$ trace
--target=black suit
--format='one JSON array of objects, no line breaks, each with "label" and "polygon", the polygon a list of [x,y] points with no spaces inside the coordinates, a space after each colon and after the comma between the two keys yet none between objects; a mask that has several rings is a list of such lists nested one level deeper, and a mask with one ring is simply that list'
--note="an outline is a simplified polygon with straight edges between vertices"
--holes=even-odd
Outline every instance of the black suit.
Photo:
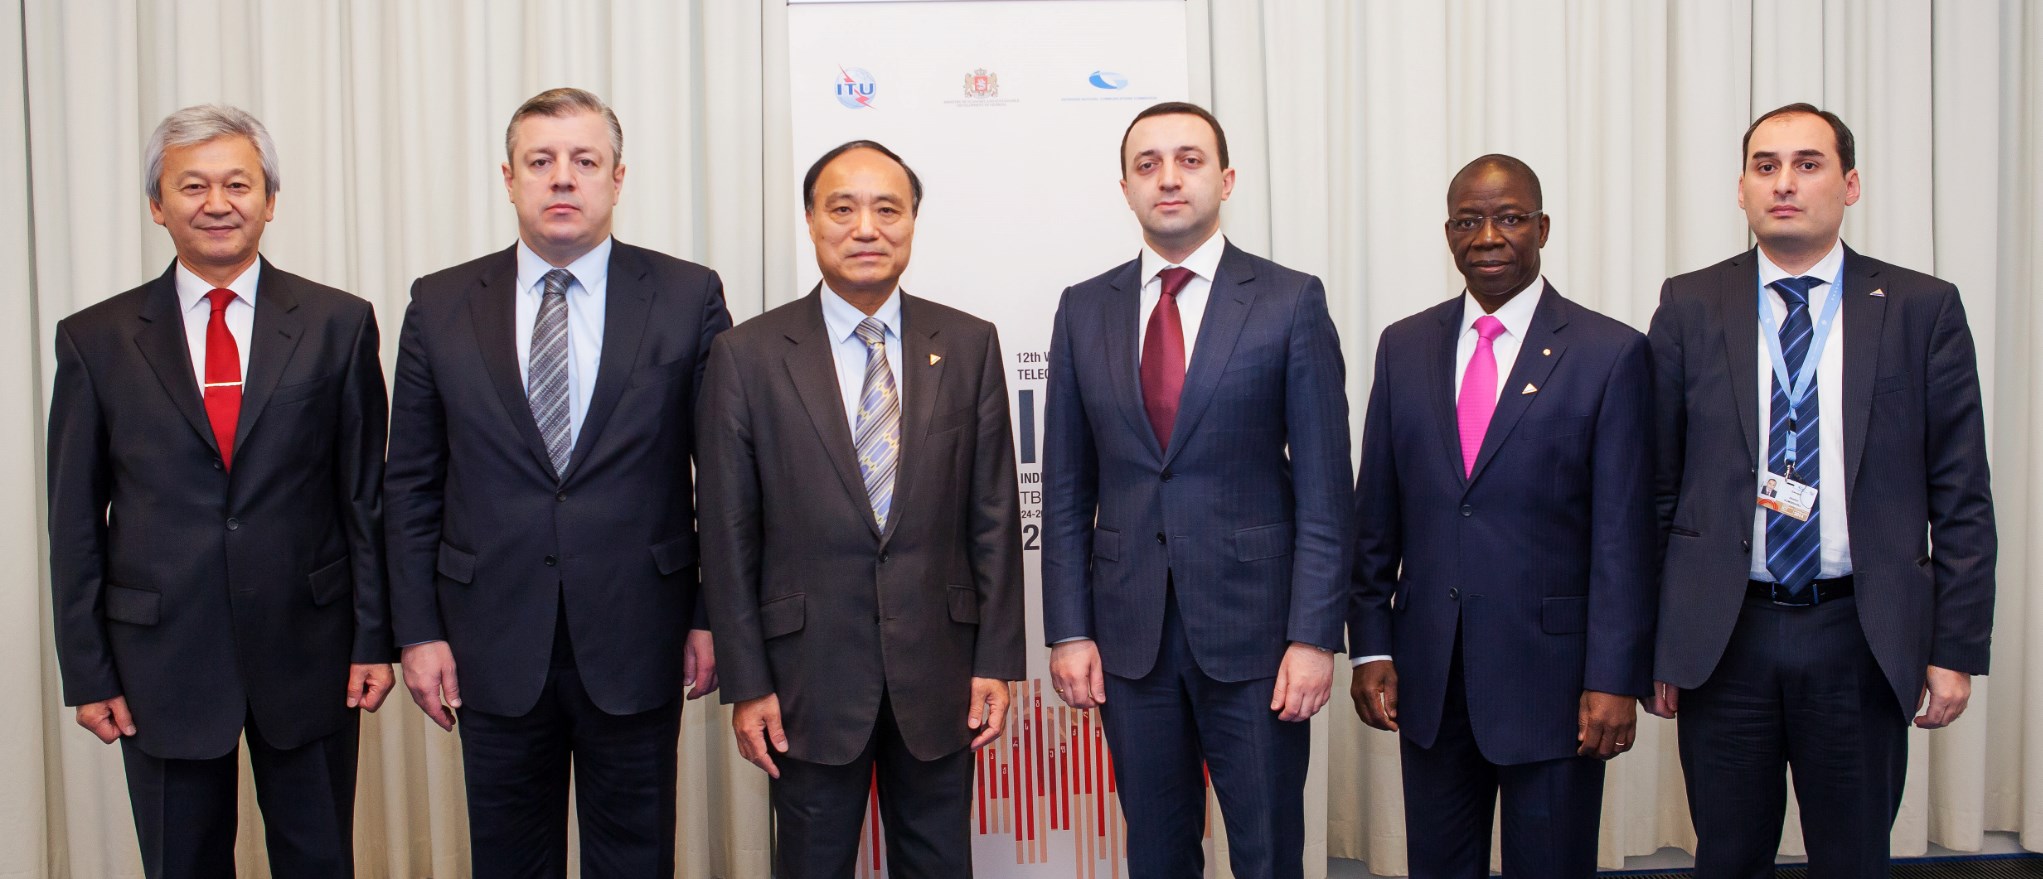
[{"label": "black suit", "polygon": [[[567,775],[570,751],[577,770],[585,872],[672,871],[675,765],[685,635],[704,624],[696,594],[692,408],[709,340],[730,325],[717,275],[701,266],[615,242],[609,262],[600,364],[570,463],[557,480],[525,394],[515,342],[516,248],[419,278],[413,286],[395,373],[387,490],[394,629],[400,645],[445,639],[453,652],[461,690],[464,754],[477,875],[564,866]],[[623,827],[614,833],[591,828],[614,819]]]},{"label": "black suit", "polygon": [[172,269],[158,279],[61,320],[56,331],[57,372],[50,420],[48,477],[53,603],[65,704],[77,705],[125,696],[138,733],[123,743],[148,875],[205,875],[232,863],[235,751],[245,725],[277,868],[299,875],[349,875],[357,711],[344,706],[350,663],[390,662],[379,501],[386,409],[373,310],[360,299],[262,263],[256,292],[248,361],[230,471],[224,467],[198,386]]},{"label": "black suit", "polygon": [[773,792],[779,823],[778,864],[782,879],[849,875],[876,764],[893,873],[902,876],[969,876],[970,731],[966,725],[972,678],[1021,679],[1025,652],[1019,512],[1004,362],[993,325],[965,313],[901,293],[901,446],[891,511],[883,530],[876,521],[860,471],[821,306],[820,291],[768,312],[716,340],[701,405],[705,583],[714,620],[726,703],[777,694],[791,750],[774,758],[783,773]]},{"label": "black suit", "polygon": [[[1784,805],[1782,763],[1793,766],[1812,863],[1843,873],[1885,876],[1888,834],[1902,791],[1906,723],[1922,692],[1927,665],[1980,675],[1988,668],[1996,547],[1980,396],[1973,344],[1957,289],[1946,282],[1845,250],[1841,307],[1842,388],[1817,387],[1818,394],[1839,393],[1844,424],[1842,457],[1854,596],[1805,608],[1786,608],[1746,597],[1759,469],[1757,255],[1754,251],[1667,281],[1650,331],[1656,374],[1656,500],[1665,549],[1655,678],[1681,687],[1681,747],[1699,839],[1698,865],[1701,876],[1770,872]],[[1756,691],[1780,692],[1786,677],[1785,715],[1756,721],[1748,715]],[[1817,509],[1840,500],[1826,486]],[[1802,680],[1822,683],[1801,697]],[[1755,725],[1781,734],[1749,734]]]}]

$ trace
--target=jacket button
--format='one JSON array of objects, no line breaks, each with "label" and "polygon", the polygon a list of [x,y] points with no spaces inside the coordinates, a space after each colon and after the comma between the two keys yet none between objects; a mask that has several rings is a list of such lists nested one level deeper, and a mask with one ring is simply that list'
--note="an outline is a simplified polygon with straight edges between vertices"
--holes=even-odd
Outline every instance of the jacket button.
[{"label": "jacket button", "polygon": [[1741,540],[1741,549],[1746,552],[1749,553],[1751,549],[1751,542],[1748,538],[1747,540]]},{"label": "jacket button", "polygon": [[544,558],[544,564],[547,566],[555,566],[557,563],[557,559],[554,555],[549,555]]},{"label": "jacket button", "polygon": [[1464,517],[1472,517],[1473,512],[1472,505],[1463,505],[1460,509],[1460,514]]},{"label": "jacket button", "polygon": [[1161,545],[1166,543],[1166,535],[1162,532],[1156,532],[1155,537],[1156,541]]},{"label": "jacket button", "polygon": [[567,496],[565,492],[556,493],[556,502],[564,502],[567,500]]},{"label": "jacket button", "polygon": [[214,470],[224,470],[224,464],[219,458],[214,458],[211,463]]},{"label": "jacket button", "polygon": [[1174,474],[1171,470],[1167,469],[1161,472],[1161,477],[1162,481],[1167,482],[1171,481],[1174,477]]},{"label": "jacket button", "polygon": [[878,554],[878,562],[885,563],[889,560],[889,553],[883,551]]},{"label": "jacket button", "polygon": [[229,518],[226,522],[226,526],[229,531],[239,530],[240,524],[236,518]]},{"label": "jacket button", "polygon": [[1459,593],[1458,588],[1450,588],[1448,591],[1448,597],[1452,600],[1459,600]]}]

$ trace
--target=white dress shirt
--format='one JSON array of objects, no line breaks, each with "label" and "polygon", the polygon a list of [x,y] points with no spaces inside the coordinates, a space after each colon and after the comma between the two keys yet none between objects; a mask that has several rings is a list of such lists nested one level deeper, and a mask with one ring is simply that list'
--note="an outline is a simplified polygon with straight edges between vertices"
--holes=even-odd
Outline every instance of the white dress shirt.
[{"label": "white dress shirt", "polygon": [[[1454,364],[1454,383],[1455,401],[1459,400],[1462,385],[1469,361],[1476,350],[1481,335],[1473,328],[1476,321],[1486,314],[1496,317],[1505,330],[1491,341],[1496,365],[1496,394],[1500,400],[1545,286],[1544,276],[1539,276],[1493,313],[1486,313],[1470,292],[1464,291],[1461,317]],[[1388,654],[1353,657],[1352,665],[1357,666],[1371,661],[1392,659]]]},{"label": "white dress shirt", "polygon": [[[203,396],[207,350],[207,329],[211,316],[211,306],[208,296],[214,285],[201,279],[180,260],[175,267],[174,282],[197,386]],[[246,379],[250,355],[254,313],[254,304],[262,262],[258,259],[225,287],[236,294],[225,309],[224,320],[236,343],[241,378]]]},{"label": "white dress shirt", "polygon": [[[825,283],[820,297],[824,322],[830,338],[841,397],[849,426],[856,435],[868,355],[868,345],[856,335],[856,328],[869,316],[836,293]],[[902,307],[898,285],[872,316],[884,326],[884,348],[888,367],[895,383],[897,399],[905,403],[901,366],[902,360],[902,338],[900,334]]]},{"label": "white dress shirt", "polygon": [[1191,270],[1194,274],[1177,295],[1187,369],[1190,365],[1212,284],[1226,245],[1224,235],[1216,233],[1200,246],[1182,263],[1170,263],[1145,243],[1141,253],[1140,277],[1143,282],[1140,295],[1137,325],[1135,329],[1138,362],[1150,318],[1161,298],[1162,282],[1159,273],[1166,268],[1179,267]]},{"label": "white dress shirt", "polygon": [[[1820,561],[1818,578],[1831,579],[1852,573],[1846,501],[1842,371],[1845,343],[1842,319],[1832,324],[1817,367],[1815,392],[1818,396],[1819,517]],[[1768,472],[1772,397],[1774,377],[1766,340],[1760,337],[1755,355],[1758,366],[1758,469],[1754,483],[1755,500]],[[1808,307],[1812,324],[1819,319],[1830,297],[1839,294],[1832,286],[1844,262],[1844,247],[1840,239],[1823,259],[1802,274],[1822,280],[1810,290]],[[1777,327],[1783,324],[1788,310],[1779,293],[1767,285],[1792,275],[1771,261],[1762,249],[1754,249],[1758,256],[1758,277]],[[1755,503],[1750,578],[1768,583],[1776,580],[1766,566],[1766,510]],[[1756,313],[1748,312],[1755,323],[1759,323]],[[1758,332],[1763,336],[1767,331],[1762,323]]]},{"label": "white dress shirt", "polygon": [[[608,271],[613,241],[607,237],[593,249],[564,267],[574,278],[565,292],[568,309],[568,355],[570,422],[570,448],[577,440],[595,384],[602,351]],[[516,247],[517,272],[515,307],[515,342],[522,386],[529,388],[531,345],[534,327],[544,297],[544,275],[555,268],[519,241]]]}]

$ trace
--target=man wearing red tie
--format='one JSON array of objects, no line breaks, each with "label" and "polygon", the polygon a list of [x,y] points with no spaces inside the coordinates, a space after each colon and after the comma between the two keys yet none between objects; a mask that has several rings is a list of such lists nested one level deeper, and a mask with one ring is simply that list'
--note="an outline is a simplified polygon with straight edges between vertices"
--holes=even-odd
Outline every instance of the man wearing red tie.
[{"label": "man wearing red tie", "polygon": [[58,323],[48,467],[53,612],[65,703],[76,707],[76,721],[107,743],[120,742],[147,877],[233,876],[240,739],[246,736],[273,869],[279,876],[350,877],[359,708],[375,711],[393,686],[380,516],[380,489],[387,410],[373,310],[356,297],[283,272],[259,257],[260,234],[274,213],[279,181],[275,148],[260,121],[237,109],[208,105],[183,109],[163,120],[148,145],[145,182],[152,218],[170,233],[178,258],[160,278],[81,311]]}]

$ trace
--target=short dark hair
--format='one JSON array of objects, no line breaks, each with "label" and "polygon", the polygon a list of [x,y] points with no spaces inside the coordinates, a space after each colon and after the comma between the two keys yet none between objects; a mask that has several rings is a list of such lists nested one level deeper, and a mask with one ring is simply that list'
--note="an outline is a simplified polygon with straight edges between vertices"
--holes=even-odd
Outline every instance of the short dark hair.
[{"label": "short dark hair", "polygon": [[1126,149],[1128,138],[1136,124],[1145,119],[1157,116],[1181,114],[1199,117],[1209,125],[1215,134],[1220,167],[1224,170],[1230,167],[1227,140],[1221,124],[1208,110],[1193,103],[1172,101],[1156,104],[1138,113],[1128,126],[1121,141],[1118,161],[1120,176],[1125,180],[1127,167]]},{"label": "short dark hair", "polygon": [[1740,172],[1749,157],[1749,143],[1754,132],[1762,123],[1779,116],[1801,114],[1813,115],[1821,119],[1831,127],[1835,138],[1842,173],[1855,169],[1855,141],[1851,131],[1841,118],[1833,113],[1806,102],[1798,102],[1782,106],[1766,113],[1754,120],[1745,132],[1741,145]]},{"label": "short dark hair", "polygon": [[906,173],[910,183],[912,196],[911,213],[919,213],[919,206],[923,196],[923,188],[918,174],[895,153],[877,141],[861,139],[846,142],[826,152],[811,165],[804,177],[802,196],[804,214],[814,209],[815,189],[822,170],[835,159],[853,150],[865,149],[877,152],[898,164]]},{"label": "short dark hair", "polygon": [[1523,177],[1529,184],[1536,208],[1543,208],[1543,190],[1538,176],[1528,164],[1510,155],[1494,153],[1481,156],[1469,162],[1451,179],[1448,189],[1448,209],[1453,210],[1453,194],[1456,188],[1464,179],[1480,169],[1492,167],[1501,168],[1509,173]]}]

